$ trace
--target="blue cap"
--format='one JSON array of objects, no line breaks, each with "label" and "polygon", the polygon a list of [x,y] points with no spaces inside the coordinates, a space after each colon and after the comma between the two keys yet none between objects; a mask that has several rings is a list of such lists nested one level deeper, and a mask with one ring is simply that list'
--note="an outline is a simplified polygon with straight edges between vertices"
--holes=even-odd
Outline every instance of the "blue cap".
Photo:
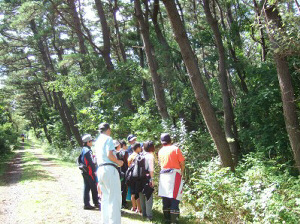
[{"label": "blue cap", "polygon": [[127,137],[128,142],[129,142],[137,138],[135,135],[131,134]]}]

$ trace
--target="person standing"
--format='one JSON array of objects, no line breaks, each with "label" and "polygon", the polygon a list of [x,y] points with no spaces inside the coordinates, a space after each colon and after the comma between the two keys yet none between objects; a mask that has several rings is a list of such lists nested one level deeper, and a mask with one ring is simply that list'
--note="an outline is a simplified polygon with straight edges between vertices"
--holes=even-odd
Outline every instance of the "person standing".
[{"label": "person standing", "polygon": [[141,205],[143,216],[149,220],[152,220],[153,216],[152,208],[153,206],[153,197],[154,179],[154,153],[155,149],[154,145],[152,141],[147,141],[143,143],[143,155],[145,159],[145,169],[147,172],[146,177],[144,182],[143,180],[143,192],[139,192],[140,203]]},{"label": "person standing", "polygon": [[84,202],[84,209],[94,209],[94,207],[90,205],[90,197],[89,193],[91,190],[92,194],[93,202],[95,206],[95,207],[99,208],[100,205],[98,197],[96,178],[95,171],[96,173],[96,165],[94,162],[93,157],[93,153],[91,149],[93,142],[92,136],[89,134],[87,134],[82,137],[83,145],[83,146],[80,159],[82,163],[86,165],[88,172],[82,172],[82,174],[84,182],[84,192],[83,196]]},{"label": "person standing", "polygon": [[179,207],[179,203],[182,197],[183,177],[185,166],[185,159],[182,154],[181,150],[176,146],[171,144],[171,136],[167,133],[161,133],[161,142],[163,145],[158,154],[159,163],[161,167],[159,185],[158,196],[162,197],[163,207],[163,211],[166,222],[174,224],[178,223],[179,216],[180,212]]},{"label": "person standing", "polygon": [[[125,175],[126,172],[128,168],[128,153],[126,150],[126,142],[123,140],[119,141],[119,143],[121,144],[117,145],[116,151],[117,149],[117,157],[118,159],[123,161],[124,163],[122,167],[120,168],[120,172]],[[127,208],[127,203],[126,199],[127,193],[128,188],[125,182],[125,178],[124,177],[121,181],[122,202],[122,208]],[[116,148],[116,145],[115,146]]]},{"label": "person standing", "polygon": [[102,193],[101,206],[102,211],[102,215],[101,220],[103,224],[121,224],[121,204],[122,200],[121,195],[121,187],[120,178],[119,174],[118,167],[123,165],[123,161],[116,159],[116,153],[112,138],[110,137],[111,133],[111,129],[109,123],[100,123],[99,128],[100,134],[95,143],[96,156],[99,167],[97,173],[98,179]]},{"label": "person standing", "polygon": [[127,149],[128,155],[130,156],[133,152],[134,151],[132,147],[136,142],[137,138],[135,135],[131,134],[129,135],[128,135],[127,139],[129,143],[129,145]]},{"label": "person standing", "polygon": [[[131,211],[141,214],[141,207],[139,197],[139,191],[138,193],[139,185],[138,186],[139,182],[135,178],[129,185],[129,186],[131,190],[131,196],[132,206]],[[128,158],[128,167],[132,167],[131,166],[134,162],[136,158],[139,154],[141,151],[141,144],[137,142],[131,147],[133,148],[133,152]]]}]

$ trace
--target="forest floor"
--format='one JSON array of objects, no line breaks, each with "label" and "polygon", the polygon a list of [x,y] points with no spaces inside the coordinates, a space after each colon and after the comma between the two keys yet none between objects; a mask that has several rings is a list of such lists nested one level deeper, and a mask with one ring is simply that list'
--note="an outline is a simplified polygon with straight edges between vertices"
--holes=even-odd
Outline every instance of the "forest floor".
[{"label": "forest floor", "polygon": [[[1,164],[6,167],[2,175],[0,173],[0,223],[6,223],[11,224],[20,223],[24,224],[29,223],[68,223],[77,224],[99,223],[101,218],[101,213],[99,209],[91,210],[84,210],[82,194],[83,188],[83,181],[80,172],[74,163],[64,162],[52,155],[45,154],[39,147],[35,147],[29,142],[23,145],[20,149],[14,151],[15,155],[13,159]],[[126,209],[122,215],[122,224],[151,223],[140,216]],[[163,217],[160,211],[154,210],[154,219],[153,223],[162,223]],[[180,223],[195,223],[194,221],[181,217]]]}]

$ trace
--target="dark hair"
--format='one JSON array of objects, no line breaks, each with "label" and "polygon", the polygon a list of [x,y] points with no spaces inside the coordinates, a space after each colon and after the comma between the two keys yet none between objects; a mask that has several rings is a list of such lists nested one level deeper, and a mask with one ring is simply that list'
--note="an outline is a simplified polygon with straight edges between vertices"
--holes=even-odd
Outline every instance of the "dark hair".
[{"label": "dark hair", "polygon": [[144,141],[143,146],[145,151],[148,152],[154,152],[155,150],[155,149],[153,141],[150,140],[145,142]]},{"label": "dark hair", "polygon": [[121,148],[124,148],[122,147],[127,145],[125,140],[121,140],[119,141],[121,145]]},{"label": "dark hair", "polygon": [[84,141],[83,146],[87,146],[87,143],[89,142],[85,142]]},{"label": "dark hair", "polygon": [[110,128],[110,125],[107,123],[102,123],[99,125],[99,129],[101,133],[105,132],[106,131]]},{"label": "dark hair", "polygon": [[135,145],[134,143],[132,147],[135,152],[137,149],[137,148],[141,147],[141,144],[138,142],[135,143]]},{"label": "dark hair", "polygon": [[162,133],[161,136],[161,142],[163,145],[167,145],[171,143],[171,138],[169,133]]}]

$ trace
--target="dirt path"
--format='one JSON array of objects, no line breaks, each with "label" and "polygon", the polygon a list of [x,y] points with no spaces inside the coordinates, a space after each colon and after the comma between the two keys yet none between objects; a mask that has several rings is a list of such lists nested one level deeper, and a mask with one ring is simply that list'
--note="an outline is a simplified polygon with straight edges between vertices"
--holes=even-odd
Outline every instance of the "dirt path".
[{"label": "dirt path", "polygon": [[[10,224],[19,223],[76,223],[80,224],[87,223],[100,223],[101,213],[99,210],[83,210],[83,201],[82,197],[83,185],[83,181],[79,171],[76,167],[69,164],[60,162],[54,157],[48,156],[42,153],[40,149],[33,148],[27,149],[22,148],[16,152],[16,156],[8,165],[7,172],[3,175],[0,187],[0,223],[6,223]],[[139,216],[126,211],[122,218],[122,223],[150,223],[145,221]]]}]

